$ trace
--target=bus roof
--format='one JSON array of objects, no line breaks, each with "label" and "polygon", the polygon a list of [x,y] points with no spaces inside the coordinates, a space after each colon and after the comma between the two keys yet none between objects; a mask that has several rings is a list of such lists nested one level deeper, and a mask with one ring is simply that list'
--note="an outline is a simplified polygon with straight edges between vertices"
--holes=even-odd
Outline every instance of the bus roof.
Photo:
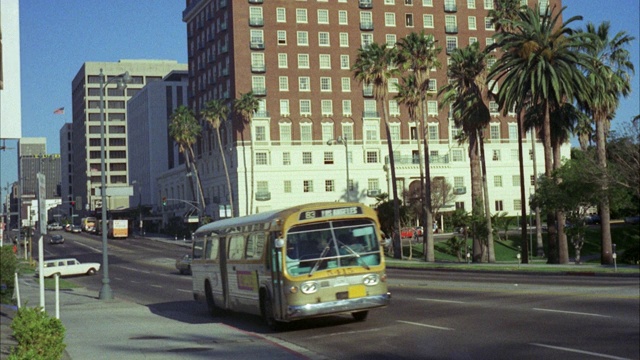
[{"label": "bus roof", "polygon": [[287,208],[267,211],[255,214],[239,217],[220,220],[204,225],[197,229],[196,234],[203,233],[219,232],[224,229],[231,227],[235,227],[261,223],[270,222],[277,218],[282,218],[303,210],[311,210],[327,208],[341,208],[353,206],[364,207],[368,207],[362,203],[346,202],[319,202],[317,203],[302,204]]}]

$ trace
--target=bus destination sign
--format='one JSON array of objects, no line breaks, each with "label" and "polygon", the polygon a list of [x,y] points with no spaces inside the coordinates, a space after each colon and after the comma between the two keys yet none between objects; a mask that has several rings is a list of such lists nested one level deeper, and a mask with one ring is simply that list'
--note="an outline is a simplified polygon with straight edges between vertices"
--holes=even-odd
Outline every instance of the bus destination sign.
[{"label": "bus destination sign", "polygon": [[310,220],[323,218],[330,217],[352,215],[356,215],[363,214],[362,208],[358,206],[353,206],[347,207],[324,209],[321,209],[309,211],[305,211],[300,213],[299,220]]}]

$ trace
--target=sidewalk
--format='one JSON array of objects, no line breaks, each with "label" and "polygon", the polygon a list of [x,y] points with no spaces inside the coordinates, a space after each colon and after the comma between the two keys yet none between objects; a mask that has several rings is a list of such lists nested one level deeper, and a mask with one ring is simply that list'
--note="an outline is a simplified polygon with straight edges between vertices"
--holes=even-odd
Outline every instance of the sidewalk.
[{"label": "sidewalk", "polygon": [[[66,329],[65,342],[67,346],[63,359],[99,360],[104,359],[134,360],[141,359],[193,359],[197,358],[246,359],[325,359],[325,357],[313,353],[265,334],[250,333],[216,321],[212,318],[197,318],[193,315],[177,314],[173,311],[152,308],[121,300],[99,300],[97,293],[82,289],[60,290],[60,318]],[[16,307],[2,305],[0,312],[0,359],[6,359],[16,342],[12,335],[11,321],[16,312]],[[33,307],[40,305],[40,293],[36,277],[24,277],[19,280],[21,304]],[[55,292],[49,289],[45,294],[45,309],[51,316],[55,316]]]}]

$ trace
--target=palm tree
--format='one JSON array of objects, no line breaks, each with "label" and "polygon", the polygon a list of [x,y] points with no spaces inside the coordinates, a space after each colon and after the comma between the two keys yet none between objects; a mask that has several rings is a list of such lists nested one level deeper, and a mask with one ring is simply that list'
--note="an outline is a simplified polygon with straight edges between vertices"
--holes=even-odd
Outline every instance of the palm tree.
[{"label": "palm tree", "polygon": [[[505,116],[509,109],[516,109],[517,117],[517,132],[520,184],[521,216],[521,220],[522,258],[523,263],[529,263],[529,247],[527,244],[527,229],[526,200],[525,183],[523,145],[522,105],[518,106],[518,103],[498,103]],[[523,6],[519,0],[495,0],[493,9],[489,11],[489,15],[495,25],[496,32],[509,32],[513,31],[511,24],[518,18],[518,12],[523,10]],[[541,225],[537,224],[538,228]]]},{"label": "palm tree", "polygon": [[226,123],[229,111],[228,107],[222,99],[212,99],[205,104],[205,109],[201,111],[201,116],[215,131],[219,147],[220,155],[223,163],[228,189],[228,197],[230,204],[230,210],[233,217],[234,215],[234,210],[233,193],[231,185],[230,177],[227,165],[225,153],[220,133],[220,127]]},{"label": "palm tree", "polygon": [[245,199],[250,198],[250,205],[246,206],[246,215],[253,213],[254,187],[254,162],[252,130],[252,120],[255,113],[259,108],[260,100],[253,94],[253,90],[248,92],[240,95],[240,98],[235,100],[233,106],[236,113],[240,115],[241,125],[241,129],[246,125],[249,129],[249,144],[250,148],[251,174],[251,192],[249,197],[246,193],[248,186],[247,187],[246,170],[247,170],[246,159],[244,155],[244,140],[243,143],[243,157],[245,172]]},{"label": "palm tree", "polygon": [[[412,32],[397,43],[398,50],[395,63],[400,64],[406,70],[410,70],[415,78],[414,86],[416,87],[419,95],[422,114],[421,128],[424,148],[424,176],[422,165],[420,167],[421,186],[422,192],[424,218],[422,219],[426,232],[426,239],[424,252],[426,261],[435,261],[434,246],[433,229],[431,225],[433,222],[433,210],[431,200],[431,188],[430,165],[426,101],[429,79],[429,72],[434,68],[439,68],[441,65],[437,58],[442,49],[441,47],[437,46],[436,41],[433,36],[422,31],[420,34]],[[418,142],[420,142],[420,138],[418,134]]]},{"label": "palm tree", "polygon": [[400,221],[399,204],[395,165],[387,105],[388,89],[388,80],[397,73],[397,69],[391,66],[395,57],[395,51],[384,44],[371,43],[365,47],[359,49],[357,58],[352,68],[353,73],[356,80],[365,85],[373,87],[374,97],[382,106],[384,122],[389,155],[389,159],[391,174],[393,197],[394,219],[394,232],[393,236],[394,248],[394,257],[402,258],[400,239]]},{"label": "palm tree", "polygon": [[[471,190],[473,207],[472,212],[475,218],[480,218],[483,211],[486,223],[488,252],[490,262],[494,262],[493,245],[491,226],[491,217],[488,207],[488,198],[483,185],[483,179],[486,180],[485,171],[481,165],[481,160],[484,161],[484,156],[480,156],[482,144],[482,131],[490,123],[490,115],[489,110],[484,100],[485,76],[486,67],[485,60],[485,53],[479,50],[479,45],[477,42],[464,48],[458,48],[451,52],[447,76],[451,81],[439,90],[439,94],[442,98],[441,106],[451,105],[452,115],[456,126],[462,128],[464,136],[458,141],[468,140],[469,144],[468,155],[469,155],[472,184]],[[482,246],[478,232],[473,230],[473,261],[478,262],[482,260]]]},{"label": "palm tree", "polygon": [[[634,72],[634,66],[630,58],[630,54],[627,48],[634,39],[622,30],[611,38],[610,22],[603,22],[597,28],[593,23],[588,23],[585,32],[589,37],[584,51],[590,58],[590,62],[586,70],[590,93],[588,99],[582,102],[582,106],[591,116],[596,128],[595,134],[597,161],[601,171],[605,172],[607,167],[606,140],[611,118],[619,105],[619,100],[621,96],[627,97],[631,92],[630,80]],[[613,264],[612,243],[610,225],[610,206],[608,196],[603,196],[598,203],[601,220],[601,264]],[[605,180],[602,184],[603,193],[607,192],[608,184]]]},{"label": "palm tree", "polygon": [[[199,218],[202,218],[202,211],[206,206],[194,154],[193,147],[201,133],[202,129],[195,116],[192,110],[183,105],[177,108],[170,117],[169,128],[169,134],[174,140],[178,146],[179,152],[183,154],[185,159],[187,172],[194,174],[191,178],[195,181],[195,186],[192,182],[192,189],[199,188],[199,197],[198,201],[200,206],[198,208]],[[193,194],[195,199],[197,195]]]},{"label": "palm tree", "polygon": [[[544,140],[545,176],[551,178],[553,167],[553,157],[551,141],[551,124],[550,113],[552,102],[559,104],[583,95],[587,85],[580,68],[586,64],[587,57],[578,51],[584,43],[585,36],[575,32],[567,26],[575,21],[582,20],[580,16],[575,16],[560,24],[561,15],[565,8],[556,12],[554,7],[551,12],[541,16],[539,9],[526,8],[519,12],[517,20],[504,20],[514,31],[496,34],[498,46],[505,52],[490,72],[489,77],[500,82],[512,92],[510,100],[503,103],[508,104],[523,104],[525,99],[530,98],[533,104],[542,104],[544,117],[543,128]],[[549,231],[549,246],[554,249],[558,241],[555,216],[551,212],[546,215]],[[558,254],[549,254],[549,263],[568,262],[568,258],[560,258]]]}]

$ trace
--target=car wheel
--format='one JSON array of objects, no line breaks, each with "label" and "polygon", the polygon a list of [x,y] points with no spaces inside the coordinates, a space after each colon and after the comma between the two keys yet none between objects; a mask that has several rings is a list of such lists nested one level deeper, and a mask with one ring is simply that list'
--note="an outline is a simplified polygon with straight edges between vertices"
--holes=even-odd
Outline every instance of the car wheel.
[{"label": "car wheel", "polygon": [[88,270],[87,274],[90,275],[94,275],[96,272],[97,271],[93,268],[92,268]]},{"label": "car wheel", "polygon": [[352,314],[353,318],[357,321],[363,321],[367,318],[368,312],[369,311],[359,311],[357,312],[353,312]]}]

